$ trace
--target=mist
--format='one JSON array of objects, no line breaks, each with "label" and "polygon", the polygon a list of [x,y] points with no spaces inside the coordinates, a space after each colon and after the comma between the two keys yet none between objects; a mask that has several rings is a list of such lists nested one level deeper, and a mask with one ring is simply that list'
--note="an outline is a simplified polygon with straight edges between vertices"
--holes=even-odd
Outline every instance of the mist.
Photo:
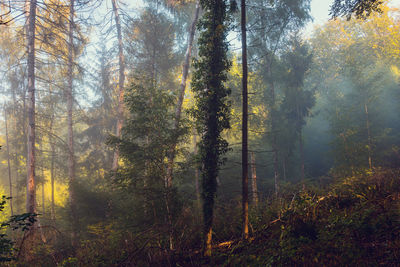
[{"label": "mist", "polygon": [[0,1],[0,106],[0,195],[4,197],[0,203],[0,262],[6,266],[349,266],[379,265],[394,266],[399,262],[400,128],[400,30],[399,11],[392,2],[365,0],[349,2],[334,0],[328,9],[330,19],[311,29],[311,0],[171,1],[146,0],[137,2],[110,0],[67,1],[59,0],[33,1]]}]

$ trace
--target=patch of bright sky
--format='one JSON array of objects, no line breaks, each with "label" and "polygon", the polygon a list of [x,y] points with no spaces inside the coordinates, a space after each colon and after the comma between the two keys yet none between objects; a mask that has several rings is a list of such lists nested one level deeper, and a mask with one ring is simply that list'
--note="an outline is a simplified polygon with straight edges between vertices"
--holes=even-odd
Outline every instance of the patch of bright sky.
[{"label": "patch of bright sky", "polygon": [[[313,21],[309,22],[306,26],[303,32],[306,37],[310,36],[312,33],[313,29],[317,26],[325,24],[330,18],[329,13],[330,7],[334,1],[335,0],[312,0],[311,3],[311,16],[313,17]],[[389,6],[398,7],[400,7],[400,0],[389,0]]]}]

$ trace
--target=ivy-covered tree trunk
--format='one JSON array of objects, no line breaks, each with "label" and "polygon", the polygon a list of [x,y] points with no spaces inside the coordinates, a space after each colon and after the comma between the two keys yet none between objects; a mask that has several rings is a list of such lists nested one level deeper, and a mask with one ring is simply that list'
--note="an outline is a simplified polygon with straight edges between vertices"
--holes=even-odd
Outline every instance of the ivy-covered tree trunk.
[{"label": "ivy-covered tree trunk", "polygon": [[202,7],[205,12],[199,26],[201,33],[199,40],[199,59],[195,62],[194,66],[196,70],[193,79],[193,88],[196,93],[196,106],[194,113],[198,127],[198,131],[202,136],[199,146],[199,151],[202,164],[202,189],[204,224],[204,253],[207,257],[211,255],[212,232],[214,203],[217,186],[217,179],[219,168],[223,162],[221,157],[227,150],[227,142],[222,138],[221,134],[224,129],[229,128],[229,106],[226,99],[229,94],[229,90],[224,87],[224,82],[227,77],[226,73],[230,66],[230,62],[227,58],[227,46],[226,37],[227,33],[226,22],[227,18],[226,9],[226,2],[223,0],[201,0]]}]

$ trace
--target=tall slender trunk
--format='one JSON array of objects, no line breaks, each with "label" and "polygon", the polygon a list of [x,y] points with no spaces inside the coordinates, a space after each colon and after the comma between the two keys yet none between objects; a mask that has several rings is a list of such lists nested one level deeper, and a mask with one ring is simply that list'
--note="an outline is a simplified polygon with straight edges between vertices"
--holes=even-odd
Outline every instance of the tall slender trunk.
[{"label": "tall slender trunk", "polygon": [[253,152],[251,152],[251,163],[252,181],[252,193],[253,203],[257,208],[258,204],[258,192],[257,181],[256,166],[256,162],[255,153]]},{"label": "tall slender trunk", "polygon": [[74,29],[74,0],[70,0],[70,5],[68,41],[68,78],[67,101],[68,125],[68,146],[69,150],[68,165],[69,187],[69,202],[71,211],[72,221],[72,242],[74,246],[76,244],[77,232],[77,220],[78,220],[76,212],[75,193],[74,187],[75,181],[75,159],[74,146],[73,123],[73,103],[74,99],[73,92],[73,79],[74,49],[73,35]]},{"label": "tall slender trunk", "polygon": [[52,144],[52,140],[50,140],[51,144],[51,166],[50,171],[51,189],[51,218],[54,222],[55,218],[55,202],[54,198],[55,190],[54,184],[55,180],[54,164],[55,162],[55,148],[53,142]]},{"label": "tall slender trunk", "polygon": [[274,176],[275,196],[278,197],[279,191],[279,183],[278,162],[278,149],[276,133],[275,114],[275,93],[274,84],[275,83],[271,82],[271,117],[270,115],[271,121],[271,128],[272,140],[273,156]]},{"label": "tall slender trunk", "polygon": [[[199,186],[199,168],[197,164],[196,163],[195,170],[195,187],[197,203],[199,210],[201,207],[201,198]],[[197,142],[197,137],[195,132],[193,136],[194,150],[194,155],[197,155],[198,151]]]},{"label": "tall slender trunk", "polygon": [[299,128],[299,140],[300,158],[301,168],[300,172],[301,178],[300,176],[303,189],[304,191],[305,189],[305,175],[304,156],[303,141],[302,134],[302,130],[301,121],[303,117],[303,115],[300,109],[297,97],[296,96],[296,101],[297,117]]},{"label": "tall slender trunk", "polygon": [[[113,12],[114,12],[115,20],[117,31],[118,46],[119,58],[119,68],[118,101],[118,110],[116,130],[116,136],[119,138],[121,135],[121,131],[123,123],[123,102],[124,94],[125,72],[125,60],[123,50],[123,44],[121,26],[120,18],[117,5],[116,0],[112,0]],[[112,171],[116,171],[118,167],[119,154],[119,150],[117,147],[114,152],[112,167]]]},{"label": "tall slender trunk", "polygon": [[41,194],[42,192],[42,215],[44,218],[45,214],[45,179],[44,166],[43,162],[44,164],[44,158],[42,161],[42,190]]},{"label": "tall slender trunk", "polygon": [[286,173],[286,156],[284,156],[282,160],[283,176],[283,181],[286,181],[287,180]]},{"label": "tall slender trunk", "polygon": [[274,149],[274,178],[275,192],[275,196],[277,197],[279,193],[279,182],[278,165],[278,151],[276,141],[276,136],[273,137]]},{"label": "tall slender trunk", "polygon": [[369,168],[371,171],[373,167],[372,162],[372,141],[370,129],[370,124],[369,117],[368,106],[366,102],[364,105],[364,106],[366,118],[367,138],[368,136],[368,160]]},{"label": "tall slender trunk", "polygon": [[302,133],[302,129],[300,129],[299,136],[300,155],[301,169],[301,179],[303,190],[305,189],[305,172],[304,155],[303,142]]},{"label": "tall slender trunk", "polygon": [[[52,101],[51,102],[51,109],[53,112],[50,119],[49,133],[49,137],[48,135],[51,150],[51,154],[50,173],[51,193],[51,220],[55,221],[55,206],[54,195],[55,191],[54,187],[55,173],[54,168],[55,170],[55,146],[53,138],[53,131],[55,115],[54,112],[54,105]],[[52,96],[52,88],[50,85],[49,89],[50,95],[50,99]]]},{"label": "tall slender trunk", "polygon": [[272,69],[272,63],[270,63],[268,68],[268,72],[270,81],[271,102],[270,113],[271,126],[272,144],[273,154],[274,178],[275,192],[275,196],[278,197],[279,191],[279,181],[278,162],[278,148],[276,135],[275,108],[276,110],[275,103],[275,92],[274,83],[272,79],[272,72],[271,67]]},{"label": "tall slender trunk", "polygon": [[42,216],[45,216],[45,185],[46,184],[42,183]]},{"label": "tall slender trunk", "polygon": [[4,108],[5,127],[6,134],[6,138],[7,154],[7,163],[8,169],[9,187],[10,206],[11,216],[15,215],[14,214],[13,209],[13,201],[12,196],[13,198],[12,189],[12,178],[10,162],[10,148],[9,141],[8,128],[7,115],[7,111],[5,107]]},{"label": "tall slender trunk", "polygon": [[[174,130],[178,129],[179,123],[180,122],[183,103],[185,93],[187,77],[189,72],[191,55],[192,51],[193,44],[195,32],[200,10],[200,5],[199,0],[197,0],[194,15],[190,29],[188,35],[188,44],[185,56],[185,60],[183,66],[182,75],[182,79],[180,84],[180,88],[178,100],[175,110],[175,115],[173,129]],[[166,183],[168,187],[172,186],[173,169],[176,150],[177,141],[175,139],[169,152],[168,161],[167,173],[166,178]]]},{"label": "tall slender trunk", "polygon": [[[23,91],[22,102],[23,102],[23,106],[22,127],[22,131],[24,143],[23,147],[27,149],[28,147],[28,135],[27,131],[28,131],[27,119],[28,115],[28,111],[27,94],[28,86],[26,85]],[[18,155],[19,154],[15,153],[15,158],[18,166],[21,166]],[[17,187],[16,198],[19,199],[21,198],[21,193],[18,187]],[[25,173],[27,176],[28,172],[29,165],[27,164],[25,169],[26,173],[21,171],[22,177]],[[17,185],[20,180],[24,180],[28,178],[26,178],[18,179],[21,177],[17,177],[17,181]],[[24,148],[24,153],[26,153],[27,156],[28,154],[28,150],[26,150],[26,152]],[[28,16],[27,15],[29,21],[29,14]],[[28,29],[27,27],[27,31],[28,33]]]},{"label": "tall slender trunk", "polygon": [[[18,154],[16,153],[11,153],[11,157],[12,157],[14,161],[13,167],[14,173],[15,191],[15,198],[13,202],[16,214],[17,213],[19,213],[19,207],[18,203],[19,197],[19,190],[18,186],[19,182],[19,167]],[[18,133],[18,124],[16,112],[17,106],[17,100],[15,90],[12,90],[13,107],[12,110],[12,118],[13,120],[12,125],[15,133]],[[27,140],[24,137],[23,140]],[[17,150],[17,148],[14,149]]]},{"label": "tall slender trunk", "polygon": [[243,226],[242,231],[243,238],[248,239],[249,235],[248,231],[248,207],[249,203],[248,196],[248,77],[247,54],[246,24],[246,0],[241,0],[241,22],[242,44],[242,220]]},{"label": "tall slender trunk", "polygon": [[28,155],[27,160],[27,187],[26,210],[29,213],[36,213],[36,201],[35,172],[35,111],[35,37],[36,7],[37,3],[36,0],[30,0],[29,7],[28,37],[28,42],[27,46],[28,54],[27,64],[28,70],[28,142],[27,151]]}]

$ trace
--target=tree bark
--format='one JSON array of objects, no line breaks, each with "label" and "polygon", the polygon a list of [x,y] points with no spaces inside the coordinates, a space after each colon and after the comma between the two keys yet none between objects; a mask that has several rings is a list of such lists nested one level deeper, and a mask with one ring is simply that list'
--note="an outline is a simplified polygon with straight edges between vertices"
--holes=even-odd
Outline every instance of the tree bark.
[{"label": "tree bark", "polygon": [[74,145],[73,122],[73,103],[74,99],[73,92],[73,79],[74,49],[73,35],[74,29],[74,0],[70,0],[70,5],[68,41],[68,85],[67,94],[68,136],[68,146],[69,150],[68,165],[69,187],[69,202],[71,211],[72,221],[72,244],[75,245],[76,244],[77,230],[77,221],[75,197],[75,192],[74,188],[75,180],[75,160]]},{"label": "tree bark", "polygon": [[305,190],[305,172],[304,155],[303,143],[302,134],[302,129],[300,129],[299,136],[300,153],[301,169],[301,179],[303,190]]},{"label": "tree bark", "polygon": [[257,183],[256,166],[256,162],[255,153],[253,152],[251,152],[251,161],[252,179],[252,191],[253,203],[257,208],[258,204],[258,192]]},{"label": "tree bark", "polygon": [[272,145],[273,153],[274,177],[275,193],[275,197],[278,197],[279,191],[279,185],[278,158],[278,148],[276,134],[275,112],[275,92],[274,83],[272,80],[271,62],[268,70],[270,82],[271,100],[270,114],[271,122]]},{"label": "tree bark", "polygon": [[286,173],[286,156],[284,156],[282,160],[283,175],[283,181],[286,181],[287,180]]},{"label": "tree bark", "polygon": [[[196,195],[197,203],[199,210],[201,207],[201,198],[199,186],[199,168],[197,164],[195,166],[195,185]],[[197,155],[198,151],[197,144],[197,137],[195,132],[193,136],[194,148],[194,155]]]},{"label": "tree bark", "polygon": [[53,145],[52,140],[50,140],[51,144],[51,154],[52,152],[51,159],[50,177],[51,181],[51,218],[54,222],[55,220],[55,202],[54,197],[55,189],[54,185],[55,177],[54,171],[55,153],[54,143]]},{"label": "tree bark", "polygon": [[27,61],[28,73],[28,146],[27,151],[28,155],[27,160],[27,187],[26,210],[29,213],[36,213],[36,198],[35,175],[35,114],[35,41],[36,7],[37,3],[36,0],[30,0],[29,7],[28,34],[28,40],[27,49],[28,57]]},{"label": "tree bark", "polygon": [[[190,66],[190,62],[196,26],[198,20],[200,9],[200,4],[198,0],[197,0],[194,15],[188,36],[188,44],[185,56],[185,60],[183,66],[182,75],[182,79],[180,84],[180,88],[178,100],[175,110],[175,115],[173,129],[174,130],[178,129],[179,123],[180,122],[183,103],[185,92],[186,87],[186,83],[189,71]],[[166,184],[168,187],[172,186],[173,169],[176,150],[177,141],[175,140],[169,152],[168,161],[167,173],[166,178]]]},{"label": "tree bark", "polygon": [[[48,136],[51,150],[51,155],[50,172],[51,192],[51,220],[55,221],[55,205],[54,196],[55,190],[54,186],[55,174],[54,170],[55,168],[55,146],[53,138],[53,128],[55,116],[54,111],[54,105],[52,101],[51,103],[51,109],[53,112],[50,119],[49,134]],[[51,85],[49,89],[50,93],[50,99],[52,95],[52,88]]]},{"label": "tree bark", "polygon": [[[42,160],[42,167],[41,165],[42,171],[42,193],[41,191],[42,195],[42,215],[44,218],[45,214],[45,187],[44,189],[45,185],[45,181],[44,164],[44,157]],[[43,151],[42,148],[40,149]],[[41,146],[42,147],[42,143]]]},{"label": "tree bark", "polygon": [[13,209],[13,201],[12,196],[13,198],[12,189],[12,178],[10,160],[10,149],[8,131],[7,112],[6,108],[4,107],[5,128],[6,133],[6,137],[7,155],[8,175],[9,181],[9,192],[10,202],[9,200],[10,206],[11,216],[15,215],[14,214]]},{"label": "tree bark", "polygon": [[372,162],[372,142],[370,128],[370,124],[369,117],[368,106],[366,102],[364,105],[364,106],[366,118],[367,137],[368,139],[368,160],[369,168],[371,171],[373,167]]},{"label": "tree bark", "polygon": [[44,190],[45,185],[43,181],[42,186],[42,216],[45,216],[45,188]]},{"label": "tree bark", "polygon": [[248,239],[249,235],[248,224],[248,206],[249,202],[248,198],[248,77],[247,54],[246,24],[246,0],[241,0],[241,21],[242,43],[242,224],[243,222],[242,234],[244,239]]},{"label": "tree bark", "polygon": [[[119,68],[118,101],[118,110],[116,130],[116,137],[121,137],[121,131],[123,123],[123,104],[124,94],[125,72],[125,60],[123,50],[123,42],[122,37],[121,24],[117,5],[116,0],[112,0],[113,12],[114,12],[115,20],[117,31],[118,46],[119,58]],[[118,167],[119,153],[119,148],[115,148],[112,166],[112,171],[116,171]]]}]

